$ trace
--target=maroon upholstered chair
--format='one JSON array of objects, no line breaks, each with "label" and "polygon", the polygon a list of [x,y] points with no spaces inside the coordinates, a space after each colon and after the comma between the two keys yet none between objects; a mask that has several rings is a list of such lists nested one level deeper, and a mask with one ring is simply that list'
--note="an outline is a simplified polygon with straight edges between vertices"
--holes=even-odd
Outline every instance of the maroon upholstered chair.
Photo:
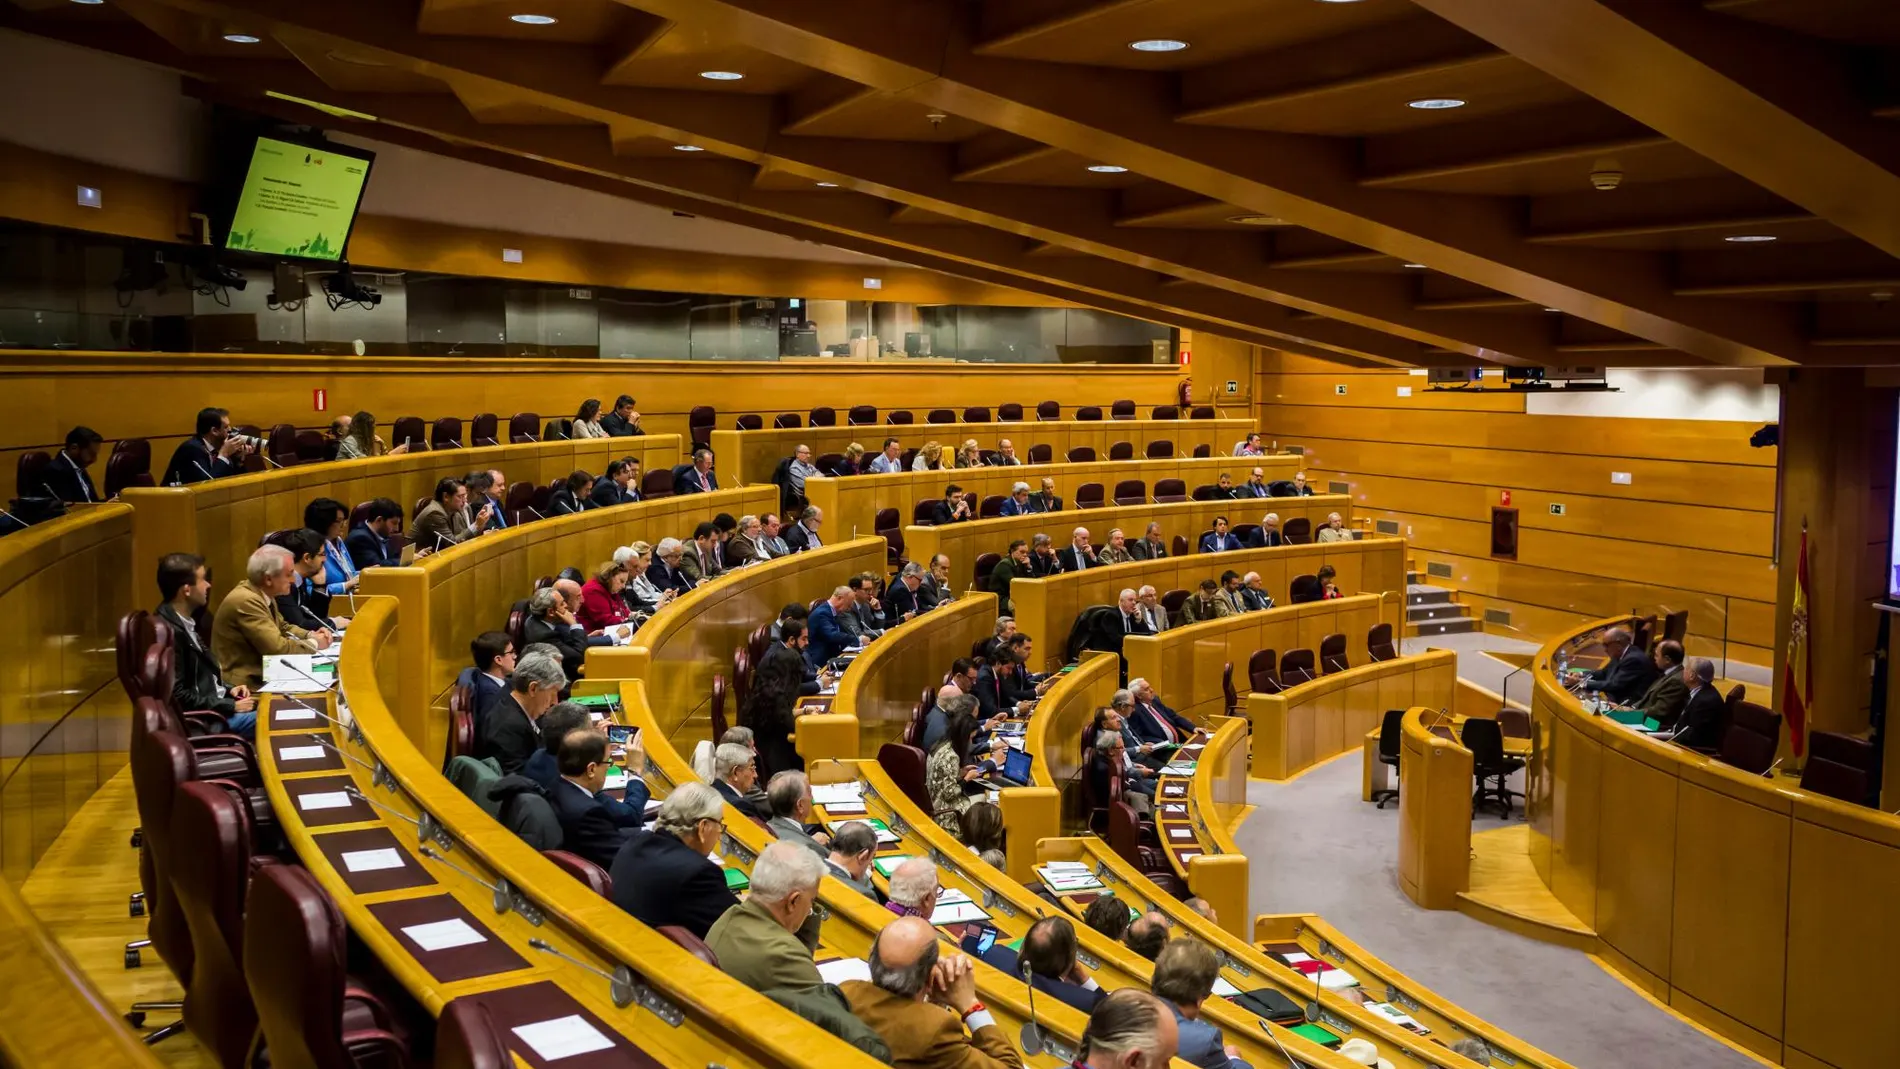
[{"label": "maroon upholstered chair", "polygon": [[464,441],[462,435],[463,426],[461,418],[449,416],[435,419],[431,432],[430,445],[432,450],[461,448]]},{"label": "maroon upholstered chair", "polygon": [[1002,422],[1017,422],[1022,420],[1024,412],[1023,407],[1020,403],[1008,402],[999,405],[997,409],[997,421]]},{"label": "maroon upholstered chair", "polygon": [[1293,517],[1285,521],[1282,526],[1282,533],[1287,543],[1296,545],[1303,544],[1308,544],[1312,543],[1311,528],[1311,520],[1305,517]]},{"label": "maroon upholstered chair", "polygon": [[1134,456],[1134,447],[1132,443],[1123,441],[1114,443],[1110,446],[1108,459],[1114,461],[1131,460]]},{"label": "maroon upholstered chair", "polygon": [[1192,492],[1191,496],[1194,501],[1208,501],[1218,499],[1220,495],[1219,488],[1213,484],[1202,484],[1196,486]]},{"label": "maroon upholstered chair", "polygon": [[1302,604],[1321,600],[1322,589],[1316,575],[1305,574],[1292,577],[1289,583],[1289,604]]},{"label": "maroon upholstered chair", "polygon": [[1136,418],[1137,414],[1136,403],[1132,400],[1124,400],[1113,401],[1110,407],[1110,418],[1118,420],[1131,420]]},{"label": "maroon upholstered chair", "polygon": [[1158,420],[1174,420],[1179,418],[1179,408],[1175,405],[1154,406],[1151,411],[1151,419]]},{"label": "maroon upholstered chair", "polygon": [[1172,458],[1175,454],[1174,442],[1164,439],[1149,442],[1145,448],[1145,454],[1146,458],[1163,459]]},{"label": "maroon upholstered chair", "polygon": [[1168,615],[1171,625],[1177,625],[1183,620],[1183,608],[1189,593],[1186,589],[1176,588],[1168,591],[1160,596],[1159,603],[1163,609]]},{"label": "maroon upholstered chair", "polygon": [[1367,643],[1368,653],[1374,663],[1392,659],[1399,655],[1394,642],[1392,625],[1388,623],[1378,623],[1369,628]]},{"label": "maroon upholstered chair", "polygon": [[1007,500],[1006,495],[989,495],[982,498],[978,510],[978,519],[984,519],[1000,517],[1003,504]]},{"label": "maroon upholstered chair", "polygon": [[1803,768],[1801,783],[1803,789],[1857,805],[1867,805],[1875,749],[1869,741],[1842,734],[1818,731],[1809,733],[1807,760]]},{"label": "maroon upholstered chair", "polygon": [[1051,400],[1039,402],[1036,408],[1038,421],[1055,421],[1061,419],[1061,407],[1059,402]]},{"label": "maroon upholstered chair", "polygon": [[575,854],[560,850],[543,850],[543,856],[569,875],[577,879],[590,890],[603,898],[611,899],[613,894],[613,882],[607,872],[592,862]]},{"label": "maroon upholstered chair", "polygon": [[127,487],[152,487],[154,483],[150,468],[151,459],[149,442],[141,437],[117,441],[108,457],[104,472],[103,493],[111,498]]},{"label": "maroon upholstered chair", "polygon": [[911,521],[913,525],[924,526],[933,526],[934,509],[937,503],[935,500],[918,501],[913,507],[913,511]]},{"label": "maroon upholstered chair", "polygon": [[457,756],[472,756],[475,748],[476,730],[473,707],[474,687],[458,683],[451,690],[449,700],[449,730],[445,752],[445,764]]},{"label": "maroon upholstered chair", "polygon": [[280,423],[272,427],[267,437],[264,451],[277,465],[290,466],[298,463],[296,445],[297,430],[292,424]]},{"label": "maroon upholstered chair", "polygon": [[829,427],[836,426],[837,422],[835,409],[827,406],[819,406],[810,410],[809,417],[809,424],[813,427]]},{"label": "maroon upholstered chair", "polygon": [[50,455],[44,451],[30,451],[21,454],[16,467],[16,495],[22,497],[42,496],[44,473],[51,461]]},{"label": "maroon upholstered chair", "polygon": [[803,425],[801,418],[797,413],[780,413],[774,417],[773,425],[775,429],[797,429]]},{"label": "maroon upholstered chair", "polygon": [[689,930],[680,926],[668,925],[655,929],[660,933],[707,964],[719,968],[719,962],[715,953],[700,939]]},{"label": "maroon upholstered chair", "polygon": [[1154,499],[1156,503],[1165,503],[1186,502],[1188,498],[1184,480],[1177,478],[1169,478],[1156,481],[1154,488]]},{"label": "maroon upholstered chair", "polygon": [[572,419],[565,417],[558,417],[547,420],[541,431],[540,441],[546,442],[570,440],[574,438],[574,427]]},{"label": "maroon upholstered chair", "polygon": [[1190,416],[1191,419],[1216,419],[1218,414],[1214,406],[1197,406],[1191,409]]},{"label": "maroon upholstered chair", "polygon": [[1234,664],[1230,661],[1223,664],[1222,683],[1225,714],[1231,716],[1238,715],[1240,703],[1233,680]]},{"label": "maroon upholstered chair", "polygon": [[534,412],[516,412],[510,419],[508,429],[508,442],[518,444],[537,441],[542,428],[542,423],[538,414]]},{"label": "maroon upholstered chair", "polygon": [[1034,464],[1051,463],[1053,456],[1053,447],[1047,443],[1033,444],[1029,449],[1027,456],[1027,463]]},{"label": "maroon upholstered chair", "polygon": [[392,448],[407,443],[412,451],[426,450],[428,446],[427,429],[422,418],[414,415],[397,418],[391,426],[387,444]]},{"label": "maroon upholstered chair", "polygon": [[735,420],[735,429],[742,431],[762,429],[763,425],[762,417],[755,413],[748,413],[737,416]]},{"label": "maroon upholstered chair", "polygon": [[876,407],[871,405],[857,405],[849,409],[847,413],[847,425],[852,426],[875,425],[878,421],[878,411]]},{"label": "maroon upholstered chair", "polygon": [[908,410],[895,410],[886,415],[886,423],[892,425],[914,425],[914,414]]},{"label": "maroon upholstered chair", "polygon": [[184,1019],[188,1029],[225,1069],[246,1069],[259,1023],[243,970],[244,903],[254,851],[249,809],[228,785],[194,780],[180,785],[171,815],[172,887],[185,918],[192,946],[192,967],[182,979],[185,990]]},{"label": "maroon upholstered chair", "polygon": [[1001,560],[1003,555],[993,552],[987,552],[977,556],[973,570],[972,587],[983,587],[986,583],[990,574]]},{"label": "maroon upholstered chair", "polygon": [[1323,637],[1319,649],[1320,666],[1323,674],[1332,674],[1350,668],[1346,645],[1346,636],[1340,632]]},{"label": "maroon upholstered chair", "polygon": [[1070,448],[1067,452],[1066,457],[1067,461],[1072,463],[1085,462],[1094,462],[1099,458],[1093,447],[1079,446]]},{"label": "maroon upholstered chair", "polygon": [[643,499],[650,500],[673,496],[673,479],[672,470],[662,466],[646,471],[642,477],[641,494]]},{"label": "maroon upholstered chair", "polygon": [[130,702],[146,694],[141,682],[141,670],[147,653],[158,641],[156,619],[144,609],[136,609],[121,617],[117,627],[115,650],[117,674]]},{"label": "maroon upholstered chair", "polygon": [[710,443],[710,433],[716,425],[717,419],[716,409],[712,406],[701,405],[690,409],[688,426],[690,440],[696,446]]},{"label": "maroon upholstered chair", "polygon": [[268,863],[255,869],[243,907],[242,964],[264,1043],[272,1065],[335,1069],[399,1069],[409,1064],[408,1044],[394,1029],[393,1014],[381,1000],[351,983],[346,965],[348,929],[334,903],[305,868]]},{"label": "maroon upholstered chair", "polygon": [[322,432],[314,430],[302,430],[294,435],[295,463],[310,463],[334,460],[335,456],[336,443],[332,441]]},{"label": "maroon upholstered chair", "polygon": [[1269,648],[1258,650],[1250,655],[1248,663],[1249,687],[1252,692],[1272,694],[1280,692],[1283,688],[1276,672],[1278,657],[1276,650]]},{"label": "maroon upholstered chair", "polygon": [[1073,419],[1079,421],[1099,421],[1103,419],[1102,409],[1098,406],[1084,406],[1076,409],[1073,414]]},{"label": "maroon upholstered chair", "polygon": [[1291,649],[1282,654],[1280,662],[1279,675],[1283,685],[1289,687],[1298,685],[1316,677],[1314,652],[1309,649]]},{"label": "maroon upholstered chair", "polygon": [[987,406],[968,406],[963,413],[963,422],[986,423],[991,422],[991,412]]},{"label": "maroon upholstered chair", "polygon": [[1195,446],[1190,454],[1194,458],[1209,458],[1212,454],[1211,445],[1204,443]]},{"label": "maroon upholstered chair", "polygon": [[897,787],[926,814],[935,810],[926,785],[926,765],[924,751],[917,747],[896,743],[886,743],[878,750],[878,762]]},{"label": "maroon upholstered chair", "polygon": [[[748,646],[739,646],[734,649],[732,657],[732,678],[731,691],[736,708],[743,712],[750,685],[752,659]],[[724,735],[723,729],[711,735],[716,740]]]},{"label": "maroon upholstered chair", "polygon": [[445,1005],[437,1023],[434,1057],[434,1069],[513,1069],[515,1063],[501,1031],[493,1020],[492,1013],[476,996],[456,998]]},{"label": "maroon upholstered chair", "polygon": [[1103,507],[1105,500],[1104,485],[1097,482],[1083,483],[1077,488],[1074,502],[1077,508],[1096,508]]},{"label": "maroon upholstered chair", "polygon": [[1765,736],[1732,721],[1724,734],[1717,756],[1722,762],[1751,773],[1764,774],[1770,770],[1773,764],[1778,741]]},{"label": "maroon upholstered chair", "polygon": [[510,526],[517,526],[537,518],[527,511],[532,505],[537,487],[535,483],[523,480],[510,484],[506,497],[504,506],[508,514],[508,522]]},{"label": "maroon upholstered chair", "polygon": [[1162,849],[1142,843],[1141,823],[1133,808],[1118,799],[1107,802],[1107,836],[1111,849],[1164,890],[1178,897],[1185,897],[1189,891],[1186,886],[1174,873]]},{"label": "maroon upholstered chair", "polygon": [[1192,546],[1186,536],[1176,534],[1171,540],[1170,553],[1176,557],[1187,556]]},{"label": "maroon upholstered chair", "polygon": [[484,412],[476,415],[471,423],[468,442],[473,447],[492,446],[501,444],[497,437],[499,425],[498,416],[491,412]]},{"label": "maroon upholstered chair", "polygon": [[955,410],[943,408],[929,410],[926,416],[926,424],[948,424],[957,422]]},{"label": "maroon upholstered chair", "polygon": [[1114,503],[1119,506],[1130,506],[1144,504],[1147,500],[1147,486],[1141,479],[1117,481],[1114,492]]},{"label": "maroon upholstered chair", "polygon": [[[171,884],[174,864],[171,829],[174,807],[180,785],[198,779],[195,753],[184,738],[172,732],[135,733],[130,748],[135,803],[143,832],[141,839],[140,876],[145,895],[148,937],[125,945],[126,967],[140,966],[140,947],[150,946],[175,976],[189,977],[193,966],[193,949],[187,923]],[[143,1027],[147,1012],[182,1010],[182,1001],[133,1003],[125,1018],[133,1028]],[[146,1043],[155,1043],[184,1029],[184,1022],[179,1020],[146,1036]]]},{"label": "maroon upholstered chair", "polygon": [[1685,640],[1687,632],[1688,610],[1682,610],[1670,613],[1664,618],[1662,638],[1666,640],[1680,642]]}]

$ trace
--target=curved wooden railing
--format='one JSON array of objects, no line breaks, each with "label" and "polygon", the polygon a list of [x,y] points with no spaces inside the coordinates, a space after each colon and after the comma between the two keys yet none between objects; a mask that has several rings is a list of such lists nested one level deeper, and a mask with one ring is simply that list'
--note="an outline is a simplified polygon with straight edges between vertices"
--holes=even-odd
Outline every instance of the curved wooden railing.
[{"label": "curved wooden railing", "polygon": [[1055,479],[1056,493],[1065,501],[1060,517],[1078,513],[1074,498],[1077,488],[1091,482],[1103,485],[1105,501],[1112,502],[1115,485],[1120,480],[1142,480],[1151,494],[1158,479],[1182,478],[1189,493],[1200,484],[1214,484],[1223,471],[1242,481],[1256,464],[1269,470],[1269,478],[1290,478],[1298,468],[1298,457],[1226,458],[1215,456],[1206,458],[1173,458],[1083,462],[930,471],[841,478],[815,477],[806,481],[808,501],[823,510],[826,536],[841,539],[852,534],[871,534],[879,509],[897,508],[899,524],[910,524],[916,503],[942,498],[947,484],[955,483],[964,492],[984,496],[1007,495],[1016,481],[1025,481],[1038,488],[1043,477]]},{"label": "curved wooden railing", "polygon": [[1900,817],[1803,791],[1793,777],[1761,778],[1591,714],[1562,685],[1552,665],[1559,654],[1625,621],[1617,617],[1552,638],[1537,653],[1532,708],[1534,735],[1526,786],[1531,859],[1540,878],[1571,913],[1596,931],[1605,961],[1685,1014],[1775,1062],[1852,1067],[1889,1065],[1900,1048],[1900,1025],[1881,989],[1889,963],[1900,956],[1900,924],[1892,904],[1900,899]]},{"label": "curved wooden railing", "polygon": [[1322,564],[1334,566],[1340,591],[1349,594],[1405,589],[1406,542],[1398,537],[1170,557],[1159,561],[1140,561],[1037,579],[1018,579],[1011,584],[1011,599],[1018,628],[1036,637],[1045,670],[1061,663],[1064,642],[1077,615],[1087,606],[1116,604],[1121,590],[1150,584],[1163,593],[1171,589],[1197,589],[1203,578],[1215,578],[1228,569],[1241,573],[1259,572],[1264,589],[1282,606],[1290,605],[1289,587],[1292,577],[1315,573]]},{"label": "curved wooden railing", "polygon": [[[359,610],[339,661],[339,697],[315,696],[318,713],[338,716],[346,730],[273,698],[260,725],[258,751],[273,807],[291,847],[337,903],[354,931],[400,983],[433,1013],[457,997],[475,997],[532,1021],[580,1012],[618,1044],[637,1047],[668,1066],[870,1066],[865,1056],[719,972],[585,888],[462,795],[414,745],[391,711],[387,695],[400,658],[400,608],[391,598],[359,598]],[[484,936],[484,942],[459,954],[421,951],[402,928],[457,916]],[[349,854],[392,849],[395,868],[351,871]],[[348,803],[338,808],[306,807],[311,794],[341,795]]]},{"label": "curved wooden railing", "polygon": [[1390,616],[1381,616],[1392,604],[1374,593],[1292,605],[1173,627],[1155,636],[1128,636],[1123,647],[1128,679],[1147,678],[1175,702],[1176,710],[1192,718],[1225,713],[1222,675],[1230,663],[1237,697],[1249,692],[1248,661],[1255,651],[1266,649],[1281,652],[1302,648],[1317,651],[1324,637],[1344,633],[1351,662],[1366,662],[1366,634],[1378,622],[1396,623]]},{"label": "curved wooden railing", "polygon": [[1457,895],[1469,889],[1470,846],[1472,813],[1473,754],[1460,743],[1432,731],[1441,718],[1442,705],[1430,704],[1408,709],[1401,722],[1400,776],[1402,787],[1399,797],[1400,825],[1398,876],[1401,889],[1414,901],[1430,909],[1456,909]]},{"label": "curved wooden railing", "polygon": [[155,1069],[162,1063],[125,1025],[116,1009],[109,1007],[55,938],[43,928],[9,881],[0,880],[0,974],[7,981],[0,985],[0,1063],[16,1069],[51,1069],[73,1065],[114,1066]]},{"label": "curved wooden railing", "polygon": [[1419,705],[1437,709],[1449,706],[1457,679],[1457,654],[1447,649],[1430,651],[1358,666],[1315,679],[1276,694],[1252,693],[1246,698],[1246,714],[1253,724],[1252,776],[1259,779],[1284,780],[1346,751],[1360,749],[1366,732],[1379,725],[1384,710]]},{"label": "curved wooden railing", "polygon": [[1250,862],[1233,837],[1233,830],[1250,809],[1246,804],[1247,722],[1239,717],[1209,717],[1214,730],[1195,756],[1195,768],[1191,776],[1160,775],[1157,784],[1154,821],[1160,847],[1173,869],[1194,895],[1212,902],[1230,933],[1244,935],[1250,888]]},{"label": "curved wooden railing", "polygon": [[[1171,441],[1174,456],[1189,457],[1196,446],[1207,445],[1215,456],[1227,454],[1256,427],[1251,419],[1169,420],[1140,420],[992,422],[970,423],[774,428],[747,431],[715,429],[709,443],[720,460],[720,469],[747,483],[766,482],[779,462],[791,455],[798,444],[809,445],[815,456],[843,452],[852,442],[864,446],[868,457],[877,455],[886,437],[897,437],[910,449],[934,440],[944,446],[946,458],[952,458],[963,441],[975,438],[984,450],[997,448],[998,439],[1008,439],[1025,463],[1033,445],[1049,445],[1053,459],[1064,460],[1071,448],[1090,447],[1105,460],[1113,443],[1130,442],[1137,456],[1144,456],[1150,442]],[[912,410],[920,419],[924,412]]]},{"label": "curved wooden railing", "polygon": [[[1114,653],[1085,650],[1076,667],[1063,674],[1046,690],[1026,728],[1025,749],[1036,758],[1031,768],[1033,785],[1057,788],[1069,797],[1079,797],[1082,732],[1092,723],[1095,710],[1109,706],[1110,700],[1120,683],[1119,660]],[[1079,825],[1084,815],[1072,808],[1068,811],[1072,823]]]},{"label": "curved wooden railing", "polygon": [[926,687],[935,692],[955,659],[969,656],[973,645],[992,636],[996,619],[996,598],[990,594],[970,594],[889,629],[860,655],[841,679],[828,714],[850,718],[849,731],[858,741],[847,751],[829,748],[817,753],[800,749],[806,758],[875,756],[880,745],[900,740],[913,709]]},{"label": "curved wooden railing", "polygon": [[0,631],[0,815],[0,851],[6,879],[19,886],[82,802],[124,766],[129,708],[116,676],[116,627],[120,617],[142,601],[156,602],[155,558],[142,569],[133,567],[132,510],[121,503],[75,507],[68,515],[0,538],[0,611],[15,624]]}]

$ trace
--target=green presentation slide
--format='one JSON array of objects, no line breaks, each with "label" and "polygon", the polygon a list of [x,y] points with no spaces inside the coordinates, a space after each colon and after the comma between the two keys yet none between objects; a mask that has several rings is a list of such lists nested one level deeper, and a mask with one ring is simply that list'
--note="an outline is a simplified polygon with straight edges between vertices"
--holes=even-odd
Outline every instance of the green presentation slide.
[{"label": "green presentation slide", "polygon": [[267,138],[259,137],[227,241],[227,248],[311,259],[340,260],[370,165],[370,161]]}]

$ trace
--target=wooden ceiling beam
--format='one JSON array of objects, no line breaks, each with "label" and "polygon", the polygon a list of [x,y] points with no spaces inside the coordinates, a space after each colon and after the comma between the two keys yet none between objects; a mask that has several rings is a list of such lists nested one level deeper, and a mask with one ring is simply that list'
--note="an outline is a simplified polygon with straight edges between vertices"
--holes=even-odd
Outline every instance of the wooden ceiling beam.
[{"label": "wooden ceiling beam", "polygon": [[1591,159],[1669,144],[1668,139],[1655,134],[1606,141],[1558,146],[1477,156],[1432,165],[1368,175],[1360,180],[1362,185],[1375,188],[1402,186],[1428,180],[1506,170],[1538,164]]},{"label": "wooden ceiling beam", "polygon": [[[1514,200],[1360,188],[1352,148],[1329,139],[1197,127],[1176,122],[1176,100],[1169,79],[1152,74],[1023,62],[977,55],[970,50],[962,5],[946,0],[918,0],[866,9],[796,0],[623,0],[667,17],[695,21],[745,44],[870,84],[1092,159],[1113,161],[1151,178],[1447,273],[1587,319],[1607,323],[1718,363],[1768,366],[1800,361],[1807,348],[1797,312],[1766,302],[1706,302],[1670,293],[1665,259],[1652,253],[1539,246],[1522,241],[1522,214]],[[1409,331],[1418,314],[1406,304],[1386,325]],[[1124,234],[1166,233],[1123,227]],[[1484,316],[1500,324],[1516,317]]]},{"label": "wooden ceiling beam", "polygon": [[1550,0],[1533,5],[1477,0],[1417,0],[1420,6],[1472,32],[1708,158],[1825,219],[1891,255],[1900,255],[1900,139],[1873,119],[1846,80],[1848,65],[1823,45],[1774,28],[1714,15],[1693,4]]},{"label": "wooden ceiling beam", "polygon": [[[1388,332],[1415,344],[1443,346],[1479,359],[1550,362],[1548,334],[1496,316],[1417,313],[1408,281],[1385,277],[1267,269],[1256,235],[1114,227],[1114,191],[953,182],[947,146],[781,136],[772,100],[677,91],[632,89],[598,85],[598,64],[585,46],[447,40],[419,34],[377,0],[332,0],[320,11],[294,0],[246,0],[249,19],[331,38],[434,76],[486,79],[518,88],[530,102],[610,125],[630,124],[725,156],[821,180],[996,230],[1066,246],[1127,268],[1171,273],[1253,302],[1271,302],[1326,316],[1361,329],[1369,338]],[[219,0],[165,0],[187,10],[218,18],[231,6]],[[850,73],[855,64],[842,62],[829,69]]]},{"label": "wooden ceiling beam", "polygon": [[1012,48],[1061,31],[1070,30],[1101,17],[1143,6],[1152,0],[1104,0],[1098,2],[1068,9],[1047,17],[1036,18],[983,41],[974,47],[976,51],[984,53]]}]

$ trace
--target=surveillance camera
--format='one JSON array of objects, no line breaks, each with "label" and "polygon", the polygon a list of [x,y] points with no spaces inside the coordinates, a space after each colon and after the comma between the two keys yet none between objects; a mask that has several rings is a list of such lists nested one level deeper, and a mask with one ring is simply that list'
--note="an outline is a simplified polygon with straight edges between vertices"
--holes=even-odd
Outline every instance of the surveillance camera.
[{"label": "surveillance camera", "polygon": [[1595,189],[1602,191],[1609,191],[1618,188],[1624,176],[1621,170],[1593,170],[1589,176],[1591,184]]}]

